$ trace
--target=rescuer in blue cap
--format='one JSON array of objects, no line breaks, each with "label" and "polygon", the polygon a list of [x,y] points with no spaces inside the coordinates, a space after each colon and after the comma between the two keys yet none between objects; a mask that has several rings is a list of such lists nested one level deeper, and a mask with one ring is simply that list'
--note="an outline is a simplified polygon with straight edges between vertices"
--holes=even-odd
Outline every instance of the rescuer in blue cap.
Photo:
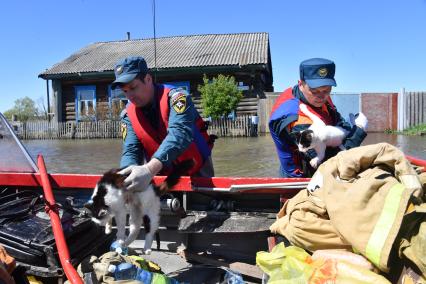
[{"label": "rescuer in blue cap", "polygon": [[[285,90],[277,99],[272,109],[269,124],[270,132],[275,143],[280,162],[280,175],[283,177],[310,177],[315,170],[309,163],[312,159],[316,158],[317,154],[313,148],[304,153],[299,152],[296,139],[293,134],[309,128],[313,121],[301,111],[299,107],[301,103],[306,104],[311,112],[317,115],[326,125],[339,126],[350,132],[348,133],[342,145],[347,149],[359,146],[367,135],[366,131],[368,123],[367,118],[361,113],[352,121],[352,125],[345,121],[336,109],[331,100],[330,95],[332,88],[336,86],[335,75],[335,63],[331,60],[320,58],[311,58],[300,63],[300,79],[296,85]],[[339,148],[327,147],[324,161],[328,158],[337,154]]]},{"label": "rescuer in blue cap", "polygon": [[124,169],[119,173],[128,175],[124,183],[129,190],[138,189],[144,189],[151,181],[153,176],[158,174],[167,175],[175,164],[187,160],[193,160],[193,167],[188,171],[187,175],[194,175],[212,177],[214,173],[211,157],[211,152],[214,140],[208,135],[206,125],[195,108],[187,91],[181,88],[160,84],[155,84],[143,57],[128,57],[119,61],[114,68],[115,78],[111,88],[121,88],[129,102],[125,111],[121,114],[123,147],[120,165]]}]

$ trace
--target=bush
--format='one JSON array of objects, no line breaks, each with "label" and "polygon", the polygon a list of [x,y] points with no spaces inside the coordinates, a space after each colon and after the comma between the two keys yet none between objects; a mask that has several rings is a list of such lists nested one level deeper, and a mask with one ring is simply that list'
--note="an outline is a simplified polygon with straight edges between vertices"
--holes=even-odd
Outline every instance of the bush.
[{"label": "bush", "polygon": [[25,98],[15,100],[14,103],[15,104],[13,108],[4,112],[5,117],[10,120],[11,120],[13,115],[15,115],[18,121],[25,122],[29,120],[32,120],[39,119],[41,115],[41,113],[36,106],[35,102],[30,98],[28,97],[23,97]]},{"label": "bush", "polygon": [[237,87],[234,76],[227,76],[220,74],[218,76],[213,78],[210,82],[206,75],[204,75],[203,80],[204,84],[198,86],[198,90],[200,91],[201,95],[201,102],[203,109],[203,113],[205,117],[220,118],[218,117],[226,116],[236,109],[237,105],[242,97],[242,93]]}]

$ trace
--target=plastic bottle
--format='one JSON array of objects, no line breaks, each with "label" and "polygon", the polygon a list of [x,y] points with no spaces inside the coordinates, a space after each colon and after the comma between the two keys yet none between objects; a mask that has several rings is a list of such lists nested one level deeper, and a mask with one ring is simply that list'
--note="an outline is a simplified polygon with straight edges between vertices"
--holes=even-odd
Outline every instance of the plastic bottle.
[{"label": "plastic bottle", "polygon": [[114,279],[117,280],[123,280],[136,279],[138,268],[134,265],[129,263],[123,262],[125,263],[121,263],[114,268],[113,269],[113,265],[108,266],[108,271],[114,274]]},{"label": "plastic bottle", "polygon": [[158,283],[179,284],[177,280],[168,277],[162,274],[151,272],[147,270],[138,267],[132,264],[128,263],[121,263],[118,265],[109,265],[108,271],[114,275],[114,279],[118,281],[119,280],[129,280],[133,279],[141,282],[144,284]]},{"label": "plastic bottle", "polygon": [[107,269],[108,271],[109,272],[113,274],[114,274],[115,271],[117,267],[115,266],[117,265],[110,264]]},{"label": "plastic bottle", "polygon": [[119,241],[115,241],[111,244],[110,249],[110,251],[114,251],[118,253],[123,255],[127,255],[128,253],[128,248],[126,247],[123,248],[118,242]]},{"label": "plastic bottle", "polygon": [[153,273],[143,269],[139,268],[137,271],[136,281],[137,280],[143,282],[145,284],[150,284],[152,280],[153,274]]},{"label": "plastic bottle", "polygon": [[224,282],[222,283],[231,284],[243,284],[245,283],[243,279],[241,274],[232,270],[227,270],[224,278]]}]

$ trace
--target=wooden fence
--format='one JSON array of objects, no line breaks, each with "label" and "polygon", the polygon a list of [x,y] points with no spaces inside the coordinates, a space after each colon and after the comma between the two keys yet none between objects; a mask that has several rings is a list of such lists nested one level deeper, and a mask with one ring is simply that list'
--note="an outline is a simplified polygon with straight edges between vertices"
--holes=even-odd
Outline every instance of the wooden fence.
[{"label": "wooden fence", "polygon": [[401,130],[422,124],[426,124],[426,92],[406,92],[403,90],[399,93],[398,104],[398,112],[399,110],[398,119],[398,129]]},{"label": "wooden fence", "polygon": [[89,121],[85,122],[64,122],[32,121],[21,123],[15,123],[14,127],[18,136],[24,139],[79,139],[102,138],[116,138],[121,137],[121,125],[120,121],[99,121],[93,122]]},{"label": "wooden fence", "polygon": [[210,135],[211,134],[216,135],[220,137],[243,137],[258,136],[258,124],[252,123],[252,115],[241,115],[232,120],[232,119],[213,119],[209,125],[208,131]]},{"label": "wooden fence", "polygon": [[[106,121],[70,122],[56,122],[40,121],[16,122],[12,124],[19,137],[23,139],[90,139],[117,138],[121,137],[121,121]],[[257,136],[257,124],[253,124],[250,115],[242,115],[234,119],[218,119],[212,120],[209,124],[209,134],[213,134],[221,137],[228,136],[234,137],[241,136]]]}]

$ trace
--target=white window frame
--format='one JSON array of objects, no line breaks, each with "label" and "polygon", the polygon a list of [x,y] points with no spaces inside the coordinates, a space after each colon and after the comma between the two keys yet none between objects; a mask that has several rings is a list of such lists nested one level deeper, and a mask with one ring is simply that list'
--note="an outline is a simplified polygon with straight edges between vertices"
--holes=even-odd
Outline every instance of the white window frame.
[{"label": "white window frame", "polygon": [[[87,118],[89,118],[94,121],[96,120],[96,86],[94,85],[87,85],[83,86],[74,86],[75,90],[75,103],[76,121],[81,121],[83,116]],[[90,91],[93,92],[93,98],[91,99],[81,99],[81,93],[86,91]],[[93,110],[93,114],[89,114],[89,103],[92,103]],[[83,104],[85,105],[85,113],[81,113],[82,106],[81,108],[82,103]]]},{"label": "white window frame", "polygon": [[[108,88],[109,105],[110,113],[111,118],[115,118],[114,115],[113,111],[113,107],[114,103],[118,101],[120,105],[120,106],[124,106],[123,110],[124,109],[126,108],[127,104],[129,101],[125,96],[123,92],[122,92],[120,88],[112,89],[111,85],[109,85]],[[119,93],[121,92],[122,94]]]}]

